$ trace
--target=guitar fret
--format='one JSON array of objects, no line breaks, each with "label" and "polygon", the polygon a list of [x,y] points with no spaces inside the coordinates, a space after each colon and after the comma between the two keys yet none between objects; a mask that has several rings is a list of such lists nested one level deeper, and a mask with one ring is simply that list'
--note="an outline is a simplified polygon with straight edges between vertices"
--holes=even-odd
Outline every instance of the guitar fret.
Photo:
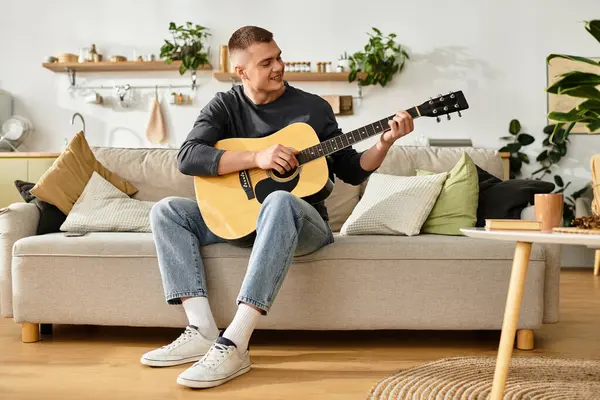
[{"label": "guitar fret", "polygon": [[367,131],[364,127],[360,128],[359,130],[361,133],[361,135],[364,135],[366,139],[367,138],[370,136]]},{"label": "guitar fret", "polygon": [[370,124],[365,127],[368,135],[371,136],[375,135],[377,131],[375,131],[375,130],[371,124]]}]

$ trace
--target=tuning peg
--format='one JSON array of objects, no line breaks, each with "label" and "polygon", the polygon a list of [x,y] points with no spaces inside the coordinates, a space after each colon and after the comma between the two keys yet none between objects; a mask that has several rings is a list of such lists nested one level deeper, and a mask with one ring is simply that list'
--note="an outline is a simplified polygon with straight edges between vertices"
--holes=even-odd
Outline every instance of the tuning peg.
[{"label": "tuning peg", "polygon": [[451,120],[451,118],[450,114],[447,114],[447,120]]},{"label": "tuning peg", "polygon": [[437,116],[436,119],[437,123],[441,123],[439,122],[441,121],[439,116]]}]

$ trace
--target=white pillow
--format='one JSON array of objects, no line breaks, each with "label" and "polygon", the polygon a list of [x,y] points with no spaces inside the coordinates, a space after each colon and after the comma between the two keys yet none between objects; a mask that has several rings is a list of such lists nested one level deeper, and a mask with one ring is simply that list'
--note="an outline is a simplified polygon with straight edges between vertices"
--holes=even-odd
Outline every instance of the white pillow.
[{"label": "white pillow", "polygon": [[447,172],[437,174],[420,176],[401,176],[373,173],[369,179],[363,196],[351,214],[342,227],[340,233],[344,235],[364,235],[373,234],[413,236],[419,234],[421,228],[435,204],[447,176]]},{"label": "white pillow", "polygon": [[93,232],[111,231],[126,232],[151,232],[149,214],[154,202],[131,199],[128,195],[117,188],[94,171],[92,176],[64,222],[60,227],[60,231]]}]

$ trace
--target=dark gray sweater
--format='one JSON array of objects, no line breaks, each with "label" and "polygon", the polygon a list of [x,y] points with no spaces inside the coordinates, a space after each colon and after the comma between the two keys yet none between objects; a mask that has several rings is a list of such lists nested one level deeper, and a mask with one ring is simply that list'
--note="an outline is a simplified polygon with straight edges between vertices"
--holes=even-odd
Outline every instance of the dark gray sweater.
[{"label": "dark gray sweater", "polygon": [[[286,91],[276,100],[266,104],[254,104],[245,94],[241,85],[236,86],[226,92],[220,92],[202,109],[193,127],[180,149],[178,155],[179,170],[184,174],[195,176],[217,176],[218,164],[224,151],[213,147],[217,141],[227,138],[258,138],[267,136],[295,122],[303,122],[308,124],[315,130],[321,142],[342,133],[337,124],[331,106],[322,98],[293,87],[286,82]],[[346,183],[357,185],[363,182],[372,173],[362,169],[360,165],[361,154],[349,146],[327,157],[330,178],[334,181],[334,174]],[[327,209],[323,203],[313,204],[324,220],[328,220]]]}]

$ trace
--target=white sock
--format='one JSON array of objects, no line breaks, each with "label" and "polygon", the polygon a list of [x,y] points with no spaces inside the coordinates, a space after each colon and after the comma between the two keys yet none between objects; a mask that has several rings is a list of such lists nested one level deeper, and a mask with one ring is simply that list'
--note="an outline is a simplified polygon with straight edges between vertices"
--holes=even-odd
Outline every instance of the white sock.
[{"label": "white sock", "polygon": [[192,297],[183,301],[183,306],[190,325],[196,326],[201,334],[206,338],[210,340],[214,340],[218,337],[219,331],[211,311],[207,297]]},{"label": "white sock", "polygon": [[240,304],[233,320],[222,335],[236,344],[238,352],[242,354],[246,352],[250,338],[260,318],[261,314],[259,311],[245,304]]}]

